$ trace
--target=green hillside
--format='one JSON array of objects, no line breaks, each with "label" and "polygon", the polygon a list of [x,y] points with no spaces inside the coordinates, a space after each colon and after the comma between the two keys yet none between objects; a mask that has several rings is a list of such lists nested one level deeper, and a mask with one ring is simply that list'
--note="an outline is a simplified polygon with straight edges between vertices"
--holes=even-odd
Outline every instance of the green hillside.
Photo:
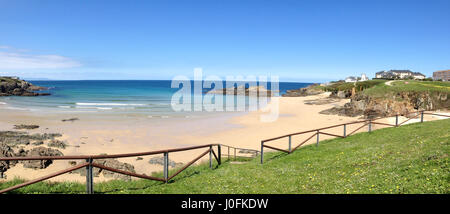
[{"label": "green hillside", "polygon": [[[441,193],[446,194],[450,193],[449,161],[450,127],[450,119],[406,125],[401,127],[376,130],[371,133],[360,133],[344,139],[336,139],[321,141],[319,148],[313,145],[303,147],[289,155],[277,152],[266,153],[264,165],[259,164],[259,159],[255,159],[243,164],[232,164],[227,161],[217,168],[212,170],[205,164],[189,168],[168,184],[152,181],[143,180],[131,181],[113,181],[95,184],[95,193],[295,193],[394,193]],[[85,185],[80,183],[54,183],[42,182],[11,192],[15,193],[85,193]],[[0,189],[22,182],[17,180],[12,182],[0,183]]]}]

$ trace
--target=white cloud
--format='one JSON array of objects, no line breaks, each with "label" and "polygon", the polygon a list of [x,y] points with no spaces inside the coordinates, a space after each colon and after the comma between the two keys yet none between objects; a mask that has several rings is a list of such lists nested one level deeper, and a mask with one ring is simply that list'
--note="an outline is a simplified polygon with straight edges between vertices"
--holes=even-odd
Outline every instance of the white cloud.
[{"label": "white cloud", "polygon": [[[27,54],[8,52],[0,52],[0,69],[55,69],[68,68],[79,67],[83,64],[77,61],[67,57],[56,55],[39,55]],[[6,46],[2,46],[1,48]]]}]

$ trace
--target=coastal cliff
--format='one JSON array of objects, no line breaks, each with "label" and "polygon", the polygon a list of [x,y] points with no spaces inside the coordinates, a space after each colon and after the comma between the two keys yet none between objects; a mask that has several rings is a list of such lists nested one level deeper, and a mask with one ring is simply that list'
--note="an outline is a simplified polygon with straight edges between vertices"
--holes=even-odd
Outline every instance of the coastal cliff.
[{"label": "coastal cliff", "polygon": [[323,114],[335,114],[343,116],[353,116],[364,115],[364,117],[369,118],[380,116],[383,117],[397,115],[395,114],[403,115],[407,115],[411,112],[414,112],[420,110],[425,110],[429,111],[434,110],[446,110],[450,109],[450,100],[448,96],[450,94],[444,92],[435,94],[426,92],[400,92],[393,95],[387,95],[384,97],[375,97],[361,93],[358,93],[350,99],[350,102],[341,107],[335,107],[320,112]]},{"label": "coastal cliff", "polygon": [[349,83],[337,82],[325,86],[315,85],[301,89],[289,91],[283,96],[307,96],[325,92],[331,92],[330,98],[337,99],[350,99],[350,101],[344,105],[335,107],[321,111],[322,114],[328,114],[353,117],[362,115],[366,118],[391,116],[396,114],[408,116],[412,112],[420,110],[432,111],[433,110],[450,110],[450,83],[440,82],[410,81],[400,81],[390,82],[378,80],[371,80],[357,83]]},{"label": "coastal cliff", "polygon": [[37,93],[33,91],[36,91],[47,90],[47,88],[38,86],[36,86],[26,81],[15,78],[7,77],[0,77],[0,96],[40,96],[51,95],[48,93]]}]

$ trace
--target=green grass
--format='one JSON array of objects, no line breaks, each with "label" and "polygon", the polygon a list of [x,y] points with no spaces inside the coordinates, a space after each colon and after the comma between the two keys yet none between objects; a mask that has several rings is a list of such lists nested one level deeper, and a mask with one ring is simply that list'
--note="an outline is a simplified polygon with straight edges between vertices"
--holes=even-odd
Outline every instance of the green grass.
[{"label": "green grass", "polygon": [[[450,194],[450,184],[449,169],[450,119],[406,125],[396,128],[388,128],[376,130],[371,133],[360,133],[344,139],[335,139],[322,141],[318,147],[313,145],[303,147],[289,155],[277,152],[265,153],[265,162],[262,166],[257,158],[243,164],[231,164],[225,161],[222,165],[212,170],[205,164],[188,168],[168,184],[152,181],[143,180],[131,181],[112,181],[95,184],[95,192],[100,193],[248,193],[377,193],[437,193]],[[85,184],[71,182],[57,183],[42,182],[13,191],[12,193],[85,193]],[[0,183],[0,189],[22,182],[20,179],[13,181]]]},{"label": "green grass", "polygon": [[328,86],[323,86],[321,89],[325,91],[333,92],[342,91],[351,91],[354,87],[356,92],[362,91],[366,89],[371,88],[375,86],[384,84],[387,80],[370,80],[366,81],[358,82],[355,83],[339,82],[334,83]]},{"label": "green grass", "polygon": [[0,82],[20,82],[17,80],[13,79],[4,77],[0,77]]},{"label": "green grass", "polygon": [[386,97],[387,94],[393,94],[403,92],[414,92],[421,93],[426,92],[430,94],[441,93],[446,93],[450,95],[450,82],[430,81],[426,81],[404,80],[399,80],[392,82],[391,86],[383,84],[377,85],[376,86],[363,91],[364,94],[376,97]]}]

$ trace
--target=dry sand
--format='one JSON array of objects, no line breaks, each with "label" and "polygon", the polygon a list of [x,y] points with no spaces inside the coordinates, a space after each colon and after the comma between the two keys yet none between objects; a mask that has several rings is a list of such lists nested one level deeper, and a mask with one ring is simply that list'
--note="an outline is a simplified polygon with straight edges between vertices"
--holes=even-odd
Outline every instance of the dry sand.
[{"label": "dry sand", "polygon": [[[337,105],[342,105],[350,100],[344,99],[331,103],[320,105],[310,105],[303,103],[308,100],[320,99],[329,96],[325,93],[319,95],[304,97],[287,97],[271,98],[279,101],[279,116],[277,120],[272,122],[261,122],[260,117],[268,113],[262,110],[246,113],[219,114],[208,118],[156,118],[121,116],[116,115],[111,116],[76,113],[69,115],[65,114],[30,112],[0,108],[0,131],[12,130],[13,126],[19,124],[31,124],[40,125],[39,129],[28,131],[32,133],[60,133],[64,135],[59,139],[68,141],[69,147],[61,150],[65,155],[112,154],[140,152],[183,147],[187,146],[219,143],[237,147],[260,150],[261,140],[291,133],[319,128],[336,124],[358,120],[358,118],[319,114],[319,112]],[[67,160],[56,161],[46,169],[38,170],[24,168],[19,164],[5,172],[8,181],[16,177],[28,179],[37,178],[70,167]],[[162,170],[162,166],[148,163],[149,159],[156,156],[145,156],[143,160],[136,160],[136,157],[118,159],[122,161],[132,164],[137,172],[149,175],[153,172]],[[177,162],[187,163],[207,149],[201,149],[193,151],[170,153],[169,158]],[[50,179],[54,181],[68,180],[84,182],[86,178],[76,174],[67,174]],[[289,141],[285,138],[268,143],[271,145],[286,149]],[[292,138],[293,147],[305,139],[310,135],[300,135]],[[327,130],[327,133],[342,134],[342,127]],[[60,120],[75,117],[81,119],[71,122],[64,122]],[[346,127],[348,133],[357,128],[359,124]],[[110,179],[101,176],[93,178],[97,182]],[[427,116],[425,120],[437,119],[437,117]],[[383,121],[394,123],[393,117]],[[315,137],[306,143],[307,144],[315,143]],[[320,135],[321,140],[331,137]],[[228,152],[225,148],[222,152],[225,156]],[[372,128],[383,128],[379,124]],[[400,121],[406,120],[404,117],[400,117]],[[359,131],[366,131],[366,127]],[[207,156],[201,160],[206,160]]]}]

